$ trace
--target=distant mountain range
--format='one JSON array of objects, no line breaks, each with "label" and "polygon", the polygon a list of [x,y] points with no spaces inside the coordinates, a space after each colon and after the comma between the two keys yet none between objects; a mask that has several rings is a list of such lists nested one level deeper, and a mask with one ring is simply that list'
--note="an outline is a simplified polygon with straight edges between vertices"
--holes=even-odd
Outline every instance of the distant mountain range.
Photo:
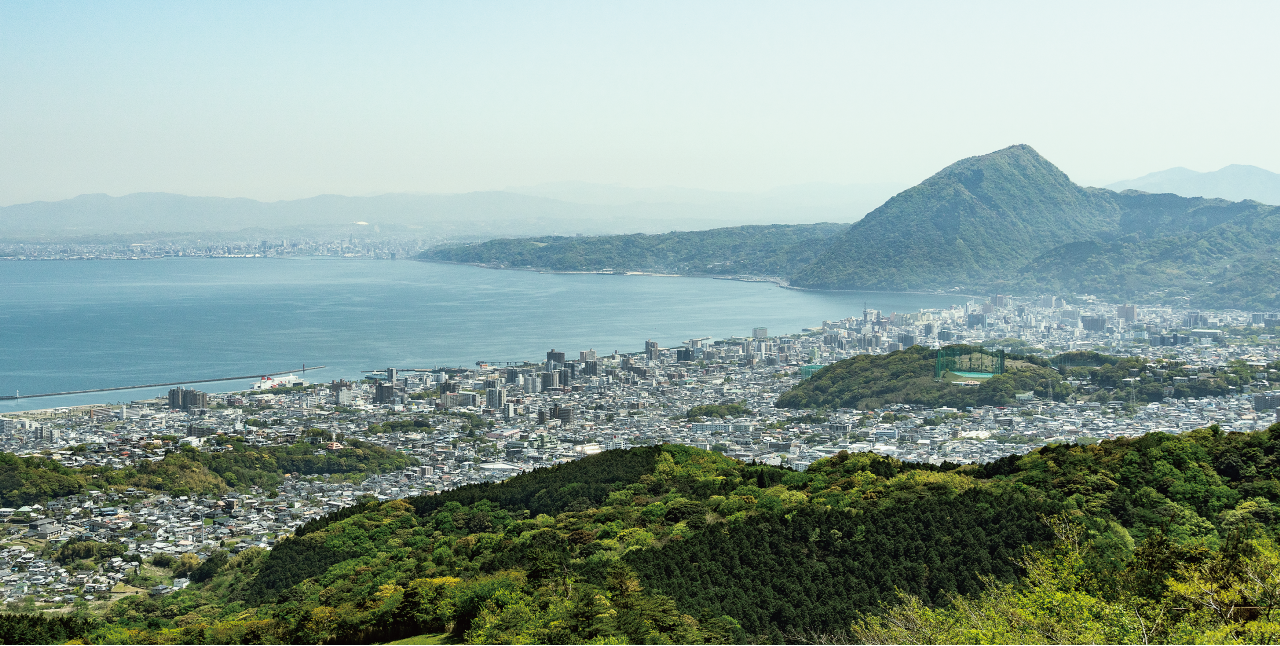
[{"label": "distant mountain range", "polygon": [[[1064,291],[1143,301],[1187,297],[1197,304],[1251,308],[1280,307],[1274,276],[1280,275],[1280,208],[1255,202],[1081,187],[1029,146],[1017,145],[986,155],[961,160],[895,196],[838,235],[822,238],[828,229],[803,230],[742,227],[695,233],[671,233],[659,240],[650,235],[575,239],[571,246],[541,238],[517,251],[502,241],[427,252],[422,258],[501,266],[723,273],[723,261],[733,260],[734,273],[788,277],[793,286],[820,289],[879,290],[953,290],[1008,293]],[[805,237],[803,253],[795,250],[796,235]],[[749,248],[767,249],[770,253],[742,253]],[[657,248],[676,252],[650,253]]]},{"label": "distant mountain range", "polygon": [[[1280,288],[1273,286],[1280,269],[1280,208],[1258,202],[1129,189],[1083,188],[1029,146],[1019,145],[954,163],[915,186],[889,196],[894,187],[883,185],[802,185],[755,193],[732,193],[668,187],[645,189],[578,183],[558,183],[500,191],[439,195],[392,194],[369,197],[325,196],[278,202],[151,193],[122,196],[90,195],[54,202],[37,202],[0,208],[0,240],[55,240],[108,235],[279,233],[322,236],[413,237],[434,245],[492,240],[486,244],[434,249],[423,258],[499,266],[597,271],[602,269],[781,277],[798,287],[822,289],[1024,292],[1081,292],[1139,301],[1186,297],[1197,304],[1280,309]],[[1230,166],[1212,174],[1173,169],[1121,184],[1161,190],[1259,196],[1280,177],[1254,167]],[[864,207],[886,195],[888,199],[863,217]],[[807,222],[854,223],[795,226]]]},{"label": "distant mountain range", "polygon": [[[326,195],[298,200],[263,202],[242,198],[195,197],[161,193],[142,193],[123,196],[87,195],[55,202],[36,202],[0,208],[0,238],[44,237],[51,238],[107,234],[232,232],[245,229],[300,230],[315,233],[339,233],[352,232],[445,239],[475,239],[505,234],[526,235],[548,233],[614,233],[635,229],[635,218],[626,208],[591,206],[507,192],[480,192],[450,195],[392,194],[368,197]],[[654,214],[654,226],[680,221],[679,214]],[[710,219],[703,226],[722,224]]]},{"label": "distant mountain range", "polygon": [[364,197],[325,195],[299,200],[264,202],[243,198],[198,197],[161,193],[139,193],[116,197],[98,194],[51,202],[34,202],[0,208],[0,240],[42,239],[47,240],[106,235],[165,233],[226,233],[249,229],[268,231],[303,231],[313,234],[407,236],[431,240],[480,240],[498,236],[653,233],[748,224],[796,223],[822,221],[854,222],[902,187],[887,185],[801,185],[757,193],[735,193],[676,188],[641,189],[582,183],[559,183],[497,191],[439,195],[393,194]]},{"label": "distant mountain range", "polygon": [[1243,165],[1229,165],[1217,171],[1209,172],[1199,172],[1180,167],[1149,174],[1139,178],[1110,184],[1106,188],[1117,191],[1136,190],[1151,193],[1171,193],[1186,197],[1222,198],[1235,201],[1253,200],[1268,204],[1280,204],[1280,175],[1255,166]]},{"label": "distant mountain range", "polygon": [[[733,206],[741,209],[791,211],[800,210],[809,211],[827,209],[840,213],[838,220],[856,220],[908,186],[894,183],[857,184],[810,183],[778,187],[760,192],[733,192],[675,187],[637,188],[581,182],[556,182],[527,187],[517,187],[504,189],[509,192],[542,197],[583,204],[611,205],[650,204],[679,204],[713,206]],[[771,223],[792,223],[780,221]]]}]

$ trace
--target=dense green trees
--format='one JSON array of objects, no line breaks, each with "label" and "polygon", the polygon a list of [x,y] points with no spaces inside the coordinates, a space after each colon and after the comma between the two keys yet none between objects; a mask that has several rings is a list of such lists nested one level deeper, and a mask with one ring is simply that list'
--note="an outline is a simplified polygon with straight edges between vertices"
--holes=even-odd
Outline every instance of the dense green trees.
[{"label": "dense green trees", "polygon": [[18,614],[0,614],[0,644],[44,644],[67,643],[72,640],[81,639],[100,626],[100,621],[82,615],[60,616],[41,614]]},{"label": "dense green trees", "polygon": [[61,564],[70,565],[82,560],[89,561],[97,565],[116,557],[125,556],[127,550],[124,544],[118,543],[105,543],[89,540],[70,539],[59,547],[55,553],[52,560]]},{"label": "dense green trees", "polygon": [[435,495],[423,496],[409,500],[419,514],[426,515],[451,502],[468,505],[484,500],[491,501],[506,509],[527,511],[531,514],[555,514],[573,507],[575,511],[581,511],[603,502],[609,493],[636,482],[652,471],[659,452],[654,446],[627,450],[611,450],[552,468],[536,469],[530,472],[500,483],[484,483],[460,488]]},{"label": "dense green trees", "polygon": [[[1069,518],[1048,519],[1059,531],[1059,541],[1049,550],[1029,550],[1017,560],[1027,575],[1019,584],[988,581],[985,589],[975,596],[948,594],[946,606],[931,606],[914,594],[898,591],[898,601],[851,623],[851,637],[865,644],[940,643],[1222,643],[1271,644],[1280,639],[1280,623],[1274,609],[1280,596],[1280,552],[1273,539],[1237,540],[1214,552],[1171,548],[1163,539],[1144,544],[1143,554],[1105,580],[1088,563],[1094,557]],[[1159,580],[1163,603],[1152,603],[1153,596],[1145,589],[1151,580]]]},{"label": "dense green trees", "polygon": [[0,453],[0,505],[8,507],[17,507],[44,502],[51,498],[61,497],[81,492],[84,487],[84,481],[75,471],[43,457],[20,457],[7,453]]},{"label": "dense green trees", "polygon": [[[1187,371],[1181,362],[1159,360],[1153,363],[1141,358],[1119,358],[1086,351],[1067,352],[1048,359],[1030,355],[1007,355],[1005,373],[981,381],[977,387],[954,385],[955,376],[934,380],[936,350],[915,346],[883,355],[858,355],[823,368],[782,395],[775,405],[782,408],[813,409],[851,408],[872,409],[896,403],[937,407],[1004,406],[1015,404],[1018,393],[1032,392],[1036,397],[1065,401],[1069,396],[1078,401],[1109,401],[1113,398],[1148,403],[1174,398],[1222,396],[1251,381],[1248,366],[1242,364],[1225,371],[1203,375]],[[971,346],[947,346],[951,348],[979,350]]]},{"label": "dense green trees", "polygon": [[691,420],[696,418],[709,417],[723,418],[730,417],[742,417],[752,414],[751,410],[740,404],[734,403],[728,404],[712,404],[700,405],[692,407],[687,411],[686,418]]},{"label": "dense green trees", "polygon": [[905,590],[929,600],[946,601],[945,593],[975,594],[983,589],[982,575],[1012,582],[1019,572],[1013,560],[1023,545],[1046,541],[1050,534],[1036,516],[1053,506],[1012,491],[998,493],[971,489],[952,496],[932,496],[910,505],[892,506],[857,515],[806,504],[785,515],[759,514],[721,530],[703,532],[660,549],[629,553],[626,559],[652,588],[674,597],[681,607],[735,617],[747,632],[777,641],[806,630],[830,631],[843,626],[892,597],[894,590]]},{"label": "dense green trees", "polygon": [[[984,380],[976,388],[952,384],[959,376],[939,381],[934,379],[937,351],[920,346],[912,347],[882,355],[860,355],[826,366],[781,396],[775,405],[781,408],[821,409],[842,408],[873,409],[896,403],[936,407],[948,406],[960,409],[970,406],[1014,404],[1016,394],[1030,391],[1046,397],[1051,387],[1059,400],[1071,392],[1060,373],[1041,365],[1038,357],[1007,355],[1005,374]],[[965,346],[947,346],[979,352],[980,348]]]},{"label": "dense green trees", "polygon": [[45,502],[53,498],[82,493],[92,484],[97,488],[134,488],[168,492],[174,495],[219,495],[233,488],[244,488],[255,485],[269,490],[279,486],[285,473],[305,474],[380,473],[402,469],[417,464],[416,458],[360,440],[347,440],[344,448],[316,455],[316,446],[301,442],[291,446],[250,447],[242,442],[231,441],[232,450],[217,452],[200,452],[190,446],[172,450],[160,461],[142,460],[126,468],[85,467],[78,469],[67,468],[52,460],[37,456],[24,458],[0,452],[0,504],[13,507]]}]

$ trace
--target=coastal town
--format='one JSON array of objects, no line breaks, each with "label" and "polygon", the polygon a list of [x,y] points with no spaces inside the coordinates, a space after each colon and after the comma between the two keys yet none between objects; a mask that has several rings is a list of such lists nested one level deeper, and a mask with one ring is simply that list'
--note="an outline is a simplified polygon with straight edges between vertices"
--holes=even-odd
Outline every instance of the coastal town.
[{"label": "coastal town", "polygon": [[0,241],[0,260],[25,261],[44,260],[149,260],[168,258],[262,258],[329,257],[375,259],[409,258],[431,244],[440,244],[440,239],[416,240],[322,236],[300,236],[253,240],[231,234],[206,234],[199,238],[192,236],[179,236],[127,243],[106,243],[97,241],[21,242]]},{"label": "coastal town", "polygon": [[[69,469],[140,470],[171,455],[288,451],[323,465],[379,450],[396,458],[364,469],[326,467],[286,473],[268,483],[238,482],[231,470],[220,476],[230,484],[217,493],[103,485],[83,493],[28,501],[0,509],[0,598],[12,603],[92,601],[125,589],[147,561],[216,550],[266,549],[310,520],[362,501],[413,497],[514,475],[614,449],[678,442],[735,458],[803,470],[816,460],[842,452],[872,452],[918,463],[982,463],[1054,443],[1088,443],[1155,432],[1176,433],[1217,424],[1223,432],[1260,430],[1275,422],[1280,395],[1272,392],[1280,350],[1274,338],[1277,314],[1109,304],[1087,296],[1024,298],[996,296],[953,307],[905,313],[869,311],[784,335],[759,327],[739,337],[690,339],[670,348],[649,340],[628,351],[550,350],[537,361],[448,369],[382,368],[358,380],[311,384],[294,375],[267,377],[238,392],[208,393],[176,387],[165,397],[122,404],[36,410],[0,416],[0,452],[46,457]],[[1073,396],[1061,399],[1020,392],[1014,405],[955,408],[891,404],[875,409],[795,410],[774,407],[778,397],[826,366],[857,355],[883,355],[915,346],[939,347],[965,343],[997,353],[1053,354],[1084,350],[1158,362],[1170,369],[1135,370],[1131,382],[1158,379],[1171,395],[1160,401],[1139,401],[1117,388],[1100,402],[1098,386],[1074,380]],[[79,539],[120,546],[120,555],[88,571],[51,561],[55,546]],[[1207,394],[1177,398],[1174,386],[1213,381],[1221,386]],[[175,575],[147,589],[162,595],[189,582]]]}]

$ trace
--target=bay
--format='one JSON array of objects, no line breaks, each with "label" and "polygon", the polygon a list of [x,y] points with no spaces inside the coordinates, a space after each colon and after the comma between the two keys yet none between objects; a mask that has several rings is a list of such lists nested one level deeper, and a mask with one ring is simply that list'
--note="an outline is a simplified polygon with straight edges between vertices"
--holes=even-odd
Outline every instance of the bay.
[{"label": "bay", "polygon": [[[540,361],[552,347],[573,356],[590,348],[600,353],[641,351],[649,338],[667,348],[689,338],[747,336],[755,326],[767,327],[771,334],[785,334],[861,313],[863,308],[902,312],[962,303],[965,297],[952,295],[796,291],[774,285],[693,277],[627,276],[506,271],[413,261],[318,258],[258,259],[177,258],[141,261],[20,261],[0,263],[0,394],[53,392],[259,374],[322,365],[326,368],[305,373],[309,381],[359,378],[362,372],[386,367],[419,368],[474,365],[478,361]],[[158,395],[168,389],[149,389],[0,401],[0,412],[134,400]],[[216,392],[244,390],[249,380],[190,386]]]}]

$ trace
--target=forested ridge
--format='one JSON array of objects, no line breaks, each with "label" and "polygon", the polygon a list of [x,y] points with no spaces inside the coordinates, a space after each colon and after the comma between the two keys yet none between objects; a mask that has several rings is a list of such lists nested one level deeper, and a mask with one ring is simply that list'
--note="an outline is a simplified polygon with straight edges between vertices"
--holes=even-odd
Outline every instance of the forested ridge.
[{"label": "forested ridge", "polygon": [[696,231],[606,236],[554,236],[513,239],[496,239],[481,243],[426,250],[418,259],[475,264],[504,268],[528,268],[561,271],[630,271],[692,275],[744,275],[782,277],[789,276],[815,259],[821,250],[848,226],[843,224],[821,223],[796,225],[755,225]]},{"label": "forested ridge", "polygon": [[1176,436],[1158,433],[1086,446],[1054,445],[982,465],[912,464],[869,453],[843,453],[817,461],[804,472],[736,461],[717,453],[676,445],[610,451],[492,484],[415,499],[363,503],[322,518],[268,552],[253,548],[234,556],[216,554],[198,568],[200,582],[167,596],[123,598],[106,615],[73,624],[39,625],[14,614],[3,617],[5,634],[73,635],[93,643],[365,643],[428,634],[471,643],[669,642],[706,643],[842,640],[878,643],[1178,642],[1195,641],[1273,643],[1280,635],[1280,618],[1270,611],[1280,597],[1280,554],[1274,541],[1280,528],[1280,424],[1265,431],[1225,434],[1215,426]]}]

